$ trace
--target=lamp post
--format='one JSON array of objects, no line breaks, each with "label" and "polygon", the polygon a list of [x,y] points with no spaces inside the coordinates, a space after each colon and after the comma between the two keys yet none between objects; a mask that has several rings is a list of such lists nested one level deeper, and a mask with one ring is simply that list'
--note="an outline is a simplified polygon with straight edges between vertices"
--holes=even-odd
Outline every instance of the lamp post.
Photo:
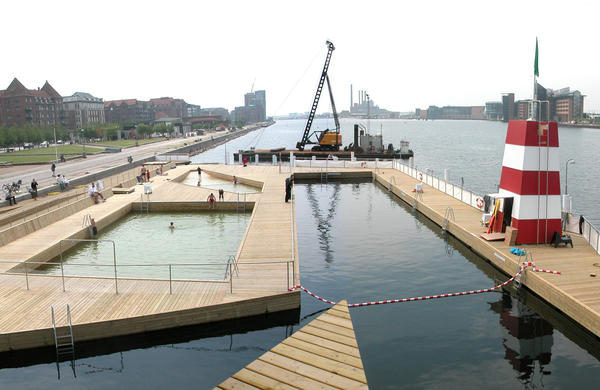
[{"label": "lamp post", "polygon": [[568,195],[568,166],[575,163],[575,160],[573,159],[569,159],[568,161],[567,159],[566,166],[565,183],[565,195]]},{"label": "lamp post", "polygon": [[85,146],[84,129],[81,129],[81,137],[83,152],[82,151],[83,157],[84,158],[86,158]]}]

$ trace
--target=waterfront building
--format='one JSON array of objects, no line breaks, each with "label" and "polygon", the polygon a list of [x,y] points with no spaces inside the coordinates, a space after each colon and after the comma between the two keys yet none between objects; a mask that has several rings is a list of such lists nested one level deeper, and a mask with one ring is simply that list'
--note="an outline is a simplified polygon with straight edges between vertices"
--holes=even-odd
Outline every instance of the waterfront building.
[{"label": "waterfront building", "polygon": [[532,100],[530,99],[526,99],[524,100],[520,100],[514,103],[514,107],[515,115],[513,119],[520,120],[526,120],[532,117],[531,115],[530,108],[532,105]]},{"label": "waterfront building", "polygon": [[123,100],[104,101],[105,118],[106,122],[113,123],[133,122],[136,123],[151,123],[155,118],[154,108],[150,102],[146,101],[140,101],[136,99],[127,99]]},{"label": "waterfront building", "polygon": [[230,118],[230,114],[228,110],[224,108],[220,107],[215,107],[213,108],[206,108],[199,110],[197,117],[216,117],[220,118],[221,121],[225,121]]},{"label": "waterfront building", "polygon": [[506,93],[502,95],[503,113],[503,122],[507,122],[514,119],[515,115],[515,97],[514,93]]},{"label": "waterfront building", "polygon": [[489,120],[502,120],[503,118],[503,103],[500,101],[495,101],[493,102],[486,102],[485,105],[485,118]]},{"label": "waterfront building", "polygon": [[427,110],[427,119],[485,119],[484,112],[486,106],[447,106],[441,107],[433,106],[429,106]]},{"label": "waterfront building", "polygon": [[576,119],[584,118],[583,117],[584,94],[583,96],[579,90],[571,91],[569,87],[558,90],[551,90],[549,94],[551,97],[550,105],[551,107],[552,119],[561,122],[570,122]]},{"label": "waterfront building", "polygon": [[266,92],[263,90],[252,92],[244,94],[244,106],[240,106],[235,108],[231,115],[232,123],[243,124],[262,122],[266,120]]},{"label": "waterfront building", "polygon": [[150,104],[153,108],[154,112],[154,119],[169,118],[179,118],[181,119],[186,117],[188,110],[187,103],[182,99],[175,99],[171,97],[162,97],[158,98],[150,99]]},{"label": "waterfront building", "polygon": [[72,95],[63,98],[63,108],[65,112],[66,122],[66,127],[69,129],[78,129],[91,124],[98,124],[105,123],[104,99],[95,97],[88,93],[82,92],[77,92]]},{"label": "waterfront building", "polygon": [[61,95],[46,81],[44,85],[40,88],[32,90],[28,89],[15,77],[6,90],[0,90],[0,125],[7,126],[22,126],[26,125],[45,126],[55,126],[64,124],[65,117],[63,109],[63,104]]},{"label": "waterfront building", "polygon": [[187,117],[197,117],[202,116],[201,111],[202,110],[200,105],[191,104],[187,104]]}]

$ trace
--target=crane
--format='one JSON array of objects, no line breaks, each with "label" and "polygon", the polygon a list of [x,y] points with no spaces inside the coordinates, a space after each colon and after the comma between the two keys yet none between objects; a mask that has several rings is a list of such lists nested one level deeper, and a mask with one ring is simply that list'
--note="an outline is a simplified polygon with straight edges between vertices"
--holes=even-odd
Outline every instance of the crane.
[{"label": "crane", "polygon": [[[331,86],[328,75],[328,70],[332,54],[335,48],[332,42],[326,41],[328,49],[324,65],[317,89],[302,138],[296,145],[297,149],[302,151],[307,144],[315,144],[312,150],[326,150],[337,151],[342,144],[341,139],[339,120],[335,106]],[[320,98],[325,81],[327,82],[335,123],[335,131],[327,130],[310,132],[312,124]],[[316,140],[311,139],[316,135]]]}]

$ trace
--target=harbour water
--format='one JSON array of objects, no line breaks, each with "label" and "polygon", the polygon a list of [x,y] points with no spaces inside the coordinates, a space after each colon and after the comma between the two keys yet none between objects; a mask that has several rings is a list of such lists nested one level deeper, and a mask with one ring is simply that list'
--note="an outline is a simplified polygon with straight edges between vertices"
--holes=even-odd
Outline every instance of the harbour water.
[{"label": "harbour water", "polygon": [[[369,385],[371,389],[522,388],[542,388],[563,389],[594,387],[600,377],[600,344],[597,339],[532,295],[508,289],[505,293],[491,293],[427,301],[350,309]],[[398,200],[385,189],[371,183],[331,183],[325,184],[297,184],[295,188],[296,214],[302,285],[332,300],[347,299],[352,302],[460,291],[492,286],[507,279],[454,238],[442,234],[440,228]],[[0,387],[5,388],[162,388],[211,388],[262,354],[330,306],[303,293],[301,310],[290,318],[267,316],[250,325],[241,320],[219,331],[173,331],[171,335],[148,335],[136,338],[137,343],[109,340],[100,348],[76,360],[76,379],[71,372],[68,363],[61,363],[61,377],[59,381],[51,349],[46,360],[14,354],[0,354]],[[451,169],[453,181],[463,175],[466,187],[490,193],[498,180],[506,125],[488,122],[398,122],[389,142],[397,143],[393,137],[410,139],[419,168]],[[224,162],[226,153],[252,146],[263,148],[293,145],[302,130],[303,121],[285,121],[195,157],[195,161]],[[443,135],[432,132],[426,141],[427,128],[417,126],[437,126],[444,132],[444,123],[454,126],[464,123],[468,130],[454,130],[453,142],[443,142]],[[583,185],[579,176],[570,172],[586,168],[583,150],[576,155],[577,162],[569,171],[569,189]],[[599,140],[584,133],[582,144],[591,145]],[[471,165],[478,160],[471,153],[487,157],[482,167]],[[344,136],[351,127],[353,122],[343,121]],[[568,144],[561,131],[561,148]],[[327,126],[326,121],[316,121],[316,126]],[[492,170],[495,179],[483,177]],[[495,136],[498,146],[488,146]],[[426,151],[424,144],[439,151]],[[493,167],[492,158],[497,158],[497,166]]]}]

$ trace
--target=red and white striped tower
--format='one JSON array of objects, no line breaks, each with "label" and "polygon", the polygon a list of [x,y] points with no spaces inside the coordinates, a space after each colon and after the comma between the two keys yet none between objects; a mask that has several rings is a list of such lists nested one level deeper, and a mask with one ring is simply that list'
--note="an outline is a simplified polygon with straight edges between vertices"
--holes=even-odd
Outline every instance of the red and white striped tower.
[{"label": "red and white striped tower", "polygon": [[514,197],[512,212],[512,226],[518,229],[516,240],[517,244],[542,243],[550,242],[555,231],[561,233],[560,170],[559,154],[558,127],[556,122],[518,121],[510,121],[507,132],[500,184],[499,195],[507,197]]}]

